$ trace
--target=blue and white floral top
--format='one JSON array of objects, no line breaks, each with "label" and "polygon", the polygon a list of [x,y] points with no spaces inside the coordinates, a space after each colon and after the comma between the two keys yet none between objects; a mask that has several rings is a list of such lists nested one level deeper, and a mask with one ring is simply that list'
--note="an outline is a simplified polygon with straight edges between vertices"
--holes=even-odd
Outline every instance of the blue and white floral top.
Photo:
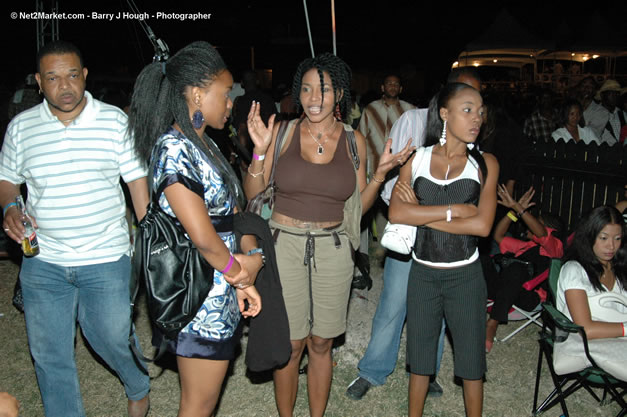
[{"label": "blue and white floral top", "polygon": [[[164,181],[171,183],[180,183],[199,195],[203,196],[209,216],[222,216],[234,214],[236,203],[219,171],[206,155],[181,133],[173,128],[171,128],[160,137],[153,151],[153,158],[157,158],[153,175],[152,192],[156,192],[160,184]],[[235,288],[228,283],[221,272],[214,270],[213,285],[206,299],[194,318],[181,332],[189,333],[216,341],[226,340],[232,337],[238,325],[240,317]],[[235,235],[231,232],[218,234],[232,253],[236,251]],[[169,216],[175,216],[163,192],[159,197],[159,205]]]}]

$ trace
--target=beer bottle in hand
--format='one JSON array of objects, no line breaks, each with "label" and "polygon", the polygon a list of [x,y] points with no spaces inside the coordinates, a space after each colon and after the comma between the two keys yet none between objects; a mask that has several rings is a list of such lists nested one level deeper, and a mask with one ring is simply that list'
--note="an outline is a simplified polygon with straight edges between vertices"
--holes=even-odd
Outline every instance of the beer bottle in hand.
[{"label": "beer bottle in hand", "polygon": [[24,236],[22,243],[22,248],[24,255],[29,257],[39,255],[39,248],[36,233],[31,220],[26,211],[23,199],[21,195],[16,196],[16,204],[18,209],[21,213],[21,220],[25,229]]}]

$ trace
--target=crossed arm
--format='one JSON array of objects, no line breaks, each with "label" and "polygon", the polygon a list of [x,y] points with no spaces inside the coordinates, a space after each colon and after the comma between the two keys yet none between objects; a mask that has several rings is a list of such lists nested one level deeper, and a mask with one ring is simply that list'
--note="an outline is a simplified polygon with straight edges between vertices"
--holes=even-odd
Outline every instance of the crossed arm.
[{"label": "crossed arm", "polygon": [[390,201],[389,218],[392,223],[415,225],[422,225],[448,233],[480,236],[484,237],[489,235],[494,219],[496,207],[496,185],[499,169],[498,163],[492,154],[483,154],[488,170],[480,195],[479,204],[475,206],[471,204],[450,204],[451,222],[446,222],[449,205],[431,206],[419,205],[411,185],[411,181],[413,157],[401,168],[399,178],[392,193]]}]

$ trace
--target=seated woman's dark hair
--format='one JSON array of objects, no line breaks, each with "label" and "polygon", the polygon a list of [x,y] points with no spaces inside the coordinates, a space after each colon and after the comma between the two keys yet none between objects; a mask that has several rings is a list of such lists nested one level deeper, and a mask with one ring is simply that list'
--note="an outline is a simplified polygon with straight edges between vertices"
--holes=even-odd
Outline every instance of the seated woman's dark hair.
[{"label": "seated woman's dark hair", "polygon": [[[430,101],[428,110],[425,146],[429,146],[437,144],[443,129],[443,121],[440,116],[440,109],[445,108],[448,104],[449,100],[453,98],[457,93],[466,89],[470,89],[476,91],[472,86],[464,83],[453,82],[445,85]],[[487,178],[488,170],[483,157],[476,146],[471,150],[467,150],[467,154],[473,158],[477,163],[482,175],[481,183],[483,184],[485,178]]]},{"label": "seated woman's dark hair", "polygon": [[226,69],[226,65],[217,50],[207,42],[199,41],[190,44],[179,51],[166,62],[154,62],[146,66],[141,72],[136,81],[130,106],[129,131],[133,136],[137,154],[144,163],[148,164],[153,146],[159,137],[175,122],[179,125],[186,137],[202,150],[207,148],[197,135],[191,123],[186,98],[184,93],[187,86],[207,87],[220,72]]},{"label": "seated woman's dark hair", "polygon": [[600,279],[603,273],[603,266],[594,253],[593,247],[599,234],[604,227],[609,224],[615,224],[620,226],[622,230],[621,245],[611,262],[612,267],[616,278],[620,283],[623,289],[627,289],[627,247],[625,246],[626,228],[622,215],[615,207],[609,206],[601,206],[594,209],[583,218],[577,225],[571,245],[567,249],[563,261],[566,262],[572,260],[576,261],[584,268],[593,287],[599,291],[606,291],[601,284]]},{"label": "seated woman's dark hair", "polygon": [[352,105],[350,88],[351,84],[352,71],[348,65],[340,58],[330,53],[324,53],[312,58],[307,58],[299,64],[295,73],[292,86],[292,96],[294,101],[299,107],[302,106],[300,99],[300,93],[302,85],[302,79],[305,73],[311,69],[316,69],[319,74],[321,89],[324,83],[323,72],[327,72],[330,76],[333,88],[334,101],[341,91],[343,95],[339,101],[341,115],[344,117],[350,109]]},{"label": "seated woman's dark hair", "polygon": [[583,108],[581,104],[578,100],[574,99],[566,99],[562,104],[559,111],[557,119],[557,123],[559,127],[565,127],[568,121],[570,110],[573,106],[578,108],[580,112],[581,120],[580,118],[579,126],[584,127],[583,120]]}]

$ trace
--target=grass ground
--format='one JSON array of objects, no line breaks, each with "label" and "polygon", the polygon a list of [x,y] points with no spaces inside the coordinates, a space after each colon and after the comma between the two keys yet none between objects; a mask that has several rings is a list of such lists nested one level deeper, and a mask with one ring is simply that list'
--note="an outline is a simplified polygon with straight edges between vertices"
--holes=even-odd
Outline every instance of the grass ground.
[{"label": "grass ground", "polygon": [[[357,364],[368,344],[371,322],[381,289],[381,276],[380,259],[376,259],[373,268],[374,285],[371,291],[354,291],[350,303],[348,320],[349,326],[343,343],[334,350],[335,367],[332,387],[326,417],[394,417],[407,415],[407,393],[408,377],[405,371],[404,338],[396,369],[384,386],[372,388],[361,401],[354,401],[345,396],[346,387],[357,375]],[[506,343],[497,343],[488,357],[488,372],[485,386],[484,415],[488,417],[523,417],[531,415],[538,348],[536,339],[537,327],[530,327]],[[9,261],[0,261],[0,326],[0,391],[8,391],[17,397],[21,404],[21,417],[43,417],[43,410],[28,349],[23,315],[11,306],[11,297],[18,268]],[[86,346],[82,336],[78,336],[76,345],[76,357],[87,417],[123,416],[126,411],[126,400],[123,389],[118,379],[102,365]],[[217,415],[224,417],[259,417],[276,416],[272,383],[266,375],[248,375],[241,354],[233,364],[231,372],[226,382]],[[150,365],[150,372],[153,377],[151,395],[151,417],[176,417],[180,391],[174,360],[162,362],[162,367]],[[425,417],[455,417],[464,415],[461,388],[454,384],[452,351],[447,341],[438,380],[445,390],[442,397],[427,400]],[[612,416],[619,412],[616,405],[600,406],[585,392],[577,392],[568,401],[569,411],[573,417]],[[147,350],[150,343],[150,329],[145,311],[140,311],[137,321],[137,329],[143,348]],[[299,391],[295,411],[295,416],[308,416],[305,375],[300,377]],[[541,391],[545,396],[551,390],[548,369],[544,365]],[[557,417],[562,414],[558,406],[542,416]],[[499,335],[503,335],[512,325],[499,327]]]}]

